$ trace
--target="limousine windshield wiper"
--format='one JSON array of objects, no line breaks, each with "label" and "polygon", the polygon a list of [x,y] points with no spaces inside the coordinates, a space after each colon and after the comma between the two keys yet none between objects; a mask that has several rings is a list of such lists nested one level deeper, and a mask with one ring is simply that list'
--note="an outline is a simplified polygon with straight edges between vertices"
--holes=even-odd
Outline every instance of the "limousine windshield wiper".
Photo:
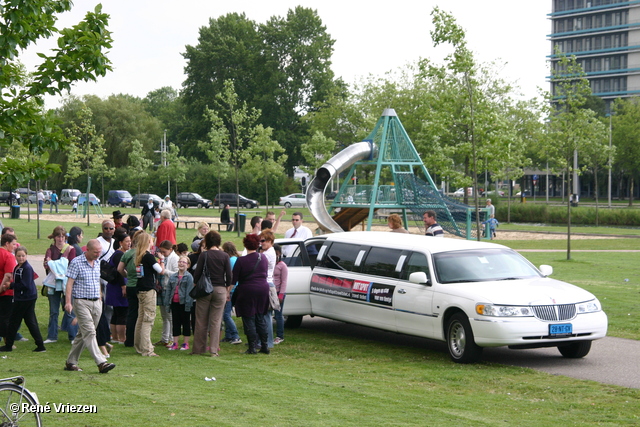
[{"label": "limousine windshield wiper", "polygon": [[487,280],[477,279],[457,279],[459,280],[455,280],[440,282],[444,284],[463,283],[469,283],[486,281]]}]

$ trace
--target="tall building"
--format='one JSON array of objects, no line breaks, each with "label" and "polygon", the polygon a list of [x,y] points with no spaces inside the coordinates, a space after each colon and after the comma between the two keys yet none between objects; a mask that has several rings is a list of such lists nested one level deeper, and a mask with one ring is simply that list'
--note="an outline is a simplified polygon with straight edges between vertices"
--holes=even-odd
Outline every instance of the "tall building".
[{"label": "tall building", "polygon": [[[552,22],[552,32],[549,36],[551,43],[551,62],[555,68],[558,60],[554,53],[556,48],[561,52],[568,55],[575,55],[587,75],[593,94],[605,100],[608,104],[617,98],[640,95],[640,0],[633,1],[615,0],[552,0],[552,12],[549,16]],[[550,89],[555,93],[554,83]]]}]

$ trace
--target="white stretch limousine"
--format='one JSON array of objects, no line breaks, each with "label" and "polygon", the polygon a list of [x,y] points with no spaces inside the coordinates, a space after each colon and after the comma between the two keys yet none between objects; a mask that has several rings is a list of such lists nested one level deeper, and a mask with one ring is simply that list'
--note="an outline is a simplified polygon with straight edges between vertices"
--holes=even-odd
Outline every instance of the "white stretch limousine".
[{"label": "white stretch limousine", "polygon": [[543,264],[539,270],[515,251],[498,244],[383,232],[345,232],[316,237],[304,241],[292,239],[277,239],[285,254],[291,254],[283,260],[289,265],[289,277],[284,312],[288,327],[299,327],[304,315],[318,316],[406,334],[446,341],[452,360],[461,363],[471,363],[481,359],[483,347],[507,346],[517,348],[557,347],[564,357],[579,358],[588,354],[593,340],[603,338],[607,331],[607,318],[596,296],[579,287],[547,277],[552,273],[552,267]]}]

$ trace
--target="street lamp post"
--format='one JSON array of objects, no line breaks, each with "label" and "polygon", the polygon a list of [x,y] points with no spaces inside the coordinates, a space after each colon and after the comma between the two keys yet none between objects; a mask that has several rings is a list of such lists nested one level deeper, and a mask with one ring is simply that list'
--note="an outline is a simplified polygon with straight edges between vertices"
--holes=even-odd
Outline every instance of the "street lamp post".
[{"label": "street lamp post", "polygon": [[612,115],[613,114],[609,113],[609,148],[608,171],[608,207],[611,208],[612,206],[612,161],[611,157],[612,139]]}]

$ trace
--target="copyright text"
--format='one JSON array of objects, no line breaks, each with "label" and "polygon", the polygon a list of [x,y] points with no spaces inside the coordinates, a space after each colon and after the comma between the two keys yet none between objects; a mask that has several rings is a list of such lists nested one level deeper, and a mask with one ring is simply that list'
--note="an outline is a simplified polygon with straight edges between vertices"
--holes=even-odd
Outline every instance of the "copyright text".
[{"label": "copyright text", "polygon": [[36,405],[23,402],[24,403],[12,403],[10,406],[10,410],[15,413],[19,412],[24,413],[97,413],[98,411],[96,405],[80,405],[65,403],[54,403],[38,404]]}]

